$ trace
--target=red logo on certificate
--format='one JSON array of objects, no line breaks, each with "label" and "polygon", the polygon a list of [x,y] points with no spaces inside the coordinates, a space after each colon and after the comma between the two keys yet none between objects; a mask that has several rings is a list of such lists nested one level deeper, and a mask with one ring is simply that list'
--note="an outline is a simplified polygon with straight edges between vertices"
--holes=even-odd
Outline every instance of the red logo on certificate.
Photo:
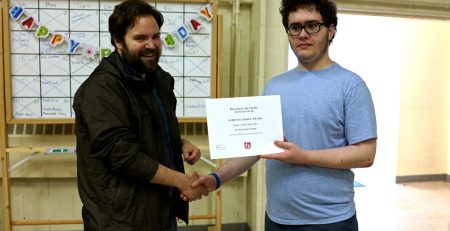
[{"label": "red logo on certificate", "polygon": [[251,142],[244,142],[244,148],[247,149],[251,149]]}]

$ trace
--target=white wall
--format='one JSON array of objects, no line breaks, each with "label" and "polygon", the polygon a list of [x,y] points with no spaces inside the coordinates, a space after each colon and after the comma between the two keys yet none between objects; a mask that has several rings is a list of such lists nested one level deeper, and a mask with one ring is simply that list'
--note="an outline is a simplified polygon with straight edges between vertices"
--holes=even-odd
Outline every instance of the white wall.
[{"label": "white wall", "polygon": [[[446,21],[403,18],[340,14],[337,29],[337,34],[330,48],[330,55],[332,59],[346,68],[359,74],[366,82],[372,94],[376,111],[379,137],[375,165],[368,169],[357,169],[357,178],[364,178],[366,184],[378,181],[393,181],[395,176],[416,175],[448,174],[450,162],[448,155],[449,108],[448,97],[449,80],[450,46],[446,41],[450,41],[450,22]],[[297,63],[291,51],[289,67],[294,67]]]},{"label": "white wall", "polygon": [[[356,170],[356,178],[363,180],[363,184],[370,184],[368,177],[373,181],[381,179],[380,176],[383,176],[384,180],[394,180],[397,157],[400,102],[400,86],[402,63],[403,45],[404,37],[401,30],[404,19],[385,17],[350,15],[340,14],[335,39],[330,48],[330,54],[333,60],[337,62],[344,67],[360,75],[364,80],[371,91],[376,110],[378,134],[377,147],[377,153],[374,165],[370,168],[366,169]],[[371,176],[377,176],[373,179]]]}]

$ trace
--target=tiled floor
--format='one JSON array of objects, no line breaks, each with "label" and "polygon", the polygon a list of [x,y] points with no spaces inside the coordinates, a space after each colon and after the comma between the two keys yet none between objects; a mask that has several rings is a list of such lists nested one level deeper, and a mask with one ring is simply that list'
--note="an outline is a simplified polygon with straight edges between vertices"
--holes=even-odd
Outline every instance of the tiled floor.
[{"label": "tiled floor", "polygon": [[367,185],[355,188],[356,193],[355,198],[357,209],[357,214],[359,225],[361,231],[450,231],[450,182],[445,182],[425,182],[398,184],[388,183]]},{"label": "tiled floor", "polygon": [[[368,181],[357,181],[359,187],[355,187],[355,198],[357,209],[357,214],[360,231],[450,231],[450,182],[438,181],[440,182],[423,182],[400,184],[386,182],[380,179],[368,179]],[[224,225],[221,230],[227,231],[228,230],[238,230]],[[196,229],[191,230],[215,230],[212,228],[200,227]],[[192,227],[189,229],[180,229],[190,231]]]}]

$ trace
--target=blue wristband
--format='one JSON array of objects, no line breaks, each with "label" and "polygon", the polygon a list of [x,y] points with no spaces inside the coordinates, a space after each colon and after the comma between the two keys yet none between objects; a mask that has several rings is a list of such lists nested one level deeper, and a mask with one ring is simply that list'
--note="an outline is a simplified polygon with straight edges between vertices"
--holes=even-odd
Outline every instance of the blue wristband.
[{"label": "blue wristband", "polygon": [[216,182],[216,190],[221,186],[221,182],[219,176],[215,173],[214,172],[209,174],[209,175],[213,176],[215,178]]}]

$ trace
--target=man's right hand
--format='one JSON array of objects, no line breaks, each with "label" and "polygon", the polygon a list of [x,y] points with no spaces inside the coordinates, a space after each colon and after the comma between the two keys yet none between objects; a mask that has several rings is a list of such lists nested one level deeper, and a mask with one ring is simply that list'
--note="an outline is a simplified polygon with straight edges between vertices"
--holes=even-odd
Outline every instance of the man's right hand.
[{"label": "man's right hand", "polygon": [[211,192],[215,190],[217,185],[217,183],[214,177],[210,175],[203,175],[205,176],[201,176],[192,183],[191,186],[195,188],[198,187],[203,187],[209,192]]},{"label": "man's right hand", "polygon": [[193,172],[189,174],[186,174],[186,180],[184,185],[180,188],[181,194],[180,192],[180,196],[183,200],[191,202],[202,198],[202,196],[207,196],[210,192],[206,187],[202,185],[197,187],[192,187],[193,183],[197,181],[199,179],[199,175],[195,172]]}]

